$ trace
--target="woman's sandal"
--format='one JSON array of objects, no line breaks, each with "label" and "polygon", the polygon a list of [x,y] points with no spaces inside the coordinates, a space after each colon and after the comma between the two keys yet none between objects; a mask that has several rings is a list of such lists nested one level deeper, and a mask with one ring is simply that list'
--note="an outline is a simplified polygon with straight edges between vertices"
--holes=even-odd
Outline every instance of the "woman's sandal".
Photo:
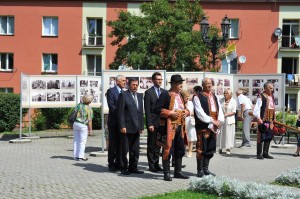
[{"label": "woman's sandal", "polygon": [[87,158],[79,158],[80,160],[87,161],[89,159]]}]

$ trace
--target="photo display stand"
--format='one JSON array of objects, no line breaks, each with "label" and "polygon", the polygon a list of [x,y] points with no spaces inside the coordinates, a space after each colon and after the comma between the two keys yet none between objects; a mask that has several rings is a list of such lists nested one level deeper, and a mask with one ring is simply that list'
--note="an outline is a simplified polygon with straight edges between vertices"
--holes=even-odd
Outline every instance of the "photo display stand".
[{"label": "photo display stand", "polygon": [[[90,106],[96,108],[100,108],[101,104],[101,76],[92,76],[70,75],[28,75],[22,73],[21,75],[20,114],[20,124],[22,124],[22,108],[29,108],[28,114],[29,126],[29,138],[31,135],[31,125],[30,108],[62,108],[75,107],[81,101],[82,97],[86,94],[92,94],[94,97],[94,99]],[[19,139],[22,139],[22,125],[20,125],[20,134]]]}]

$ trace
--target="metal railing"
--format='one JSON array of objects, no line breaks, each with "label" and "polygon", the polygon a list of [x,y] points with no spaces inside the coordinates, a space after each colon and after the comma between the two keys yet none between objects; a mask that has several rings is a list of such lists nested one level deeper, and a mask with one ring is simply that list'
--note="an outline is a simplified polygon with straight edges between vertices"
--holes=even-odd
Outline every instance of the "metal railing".
[{"label": "metal railing", "polygon": [[98,36],[84,35],[83,40],[83,46],[90,46],[99,47],[103,47],[103,36]]}]

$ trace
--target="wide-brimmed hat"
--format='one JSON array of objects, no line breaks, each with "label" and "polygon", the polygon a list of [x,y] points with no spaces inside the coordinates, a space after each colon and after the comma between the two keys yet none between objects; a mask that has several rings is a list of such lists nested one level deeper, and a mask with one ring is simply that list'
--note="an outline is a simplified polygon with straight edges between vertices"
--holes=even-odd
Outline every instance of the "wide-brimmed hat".
[{"label": "wide-brimmed hat", "polygon": [[172,83],[185,81],[186,80],[182,79],[181,75],[177,74],[171,76],[171,81],[168,83]]}]

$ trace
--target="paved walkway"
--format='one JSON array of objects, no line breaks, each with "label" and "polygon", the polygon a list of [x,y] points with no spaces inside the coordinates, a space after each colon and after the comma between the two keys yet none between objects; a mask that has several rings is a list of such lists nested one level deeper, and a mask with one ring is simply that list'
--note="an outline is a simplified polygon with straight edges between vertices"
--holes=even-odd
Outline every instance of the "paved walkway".
[{"label": "paved walkway", "polygon": [[[112,173],[107,170],[107,157],[89,157],[88,162],[80,161],[74,161],[72,157],[72,140],[64,137],[51,137],[33,140],[31,143],[18,144],[10,143],[6,140],[0,140],[0,176],[1,198],[67,198],[136,198],[147,195],[153,195],[188,188],[189,180],[181,180],[175,179],[171,182],[167,182],[163,181],[163,174],[159,173],[155,174],[148,171],[147,165],[146,150],[142,148],[139,164],[139,168],[145,170],[145,174],[141,175],[136,174],[132,174],[128,176],[123,176],[118,173]],[[244,181],[271,182],[281,173],[289,169],[295,168],[300,166],[300,158],[296,158],[291,155],[295,150],[295,148],[281,149],[283,148],[271,148],[270,150],[275,158],[274,160],[259,160],[255,158],[256,146],[249,149],[233,149],[231,155],[221,154],[216,154],[211,163],[211,171],[215,172],[218,176],[227,176]],[[101,135],[96,135],[88,138],[86,151],[87,155],[91,152],[99,151],[101,144]],[[196,170],[196,166],[195,153],[192,158],[188,158],[184,157],[183,163],[187,165],[183,170],[188,176],[195,176]]]}]

